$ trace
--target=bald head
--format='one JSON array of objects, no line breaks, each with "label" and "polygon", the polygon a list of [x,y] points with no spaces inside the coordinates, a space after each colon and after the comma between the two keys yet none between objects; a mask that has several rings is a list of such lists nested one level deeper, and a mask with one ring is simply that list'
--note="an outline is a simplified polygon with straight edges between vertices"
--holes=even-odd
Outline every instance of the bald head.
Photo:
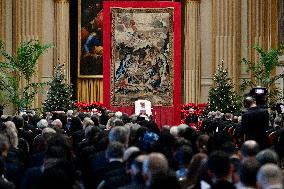
[{"label": "bald head", "polygon": [[256,156],[256,155],[260,150],[259,144],[256,141],[252,140],[247,140],[249,141],[245,141],[241,147],[241,153],[244,158],[252,157]]}]

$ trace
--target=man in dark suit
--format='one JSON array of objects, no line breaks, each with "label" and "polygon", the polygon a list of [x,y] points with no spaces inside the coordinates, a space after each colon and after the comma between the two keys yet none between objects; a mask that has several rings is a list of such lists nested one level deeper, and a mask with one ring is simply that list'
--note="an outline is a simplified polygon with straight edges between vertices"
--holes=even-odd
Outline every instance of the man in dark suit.
[{"label": "man in dark suit", "polygon": [[195,124],[193,125],[197,126],[198,120],[198,116],[194,114],[194,110],[195,109],[191,108],[189,110],[189,115],[186,117],[185,122],[187,125],[191,126],[191,124]]},{"label": "man in dark suit", "polygon": [[256,104],[256,100],[252,97],[246,97],[245,101],[244,102],[247,109],[247,110],[242,116],[242,129],[245,135],[245,140],[254,140],[259,144],[261,149],[267,148],[269,144],[268,142],[268,138],[266,135],[266,131],[269,126],[269,114],[267,110],[268,109],[259,108]]}]

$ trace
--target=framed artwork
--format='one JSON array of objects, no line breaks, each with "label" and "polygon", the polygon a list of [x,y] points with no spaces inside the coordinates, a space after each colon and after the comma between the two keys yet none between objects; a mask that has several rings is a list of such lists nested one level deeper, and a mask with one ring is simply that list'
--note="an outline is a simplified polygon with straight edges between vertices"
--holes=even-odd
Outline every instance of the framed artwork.
[{"label": "framed artwork", "polygon": [[78,46],[79,44],[78,51],[78,78],[103,78],[103,5],[102,0],[78,0]]},{"label": "framed artwork", "polygon": [[[161,107],[168,108],[169,111],[176,112],[181,103],[181,14],[181,4],[176,2],[160,2],[122,1],[124,2],[117,1],[115,2],[104,2],[104,72],[104,104],[108,107],[133,107],[136,100],[146,100],[150,101],[153,107]],[[180,116],[176,115],[177,119]]]}]

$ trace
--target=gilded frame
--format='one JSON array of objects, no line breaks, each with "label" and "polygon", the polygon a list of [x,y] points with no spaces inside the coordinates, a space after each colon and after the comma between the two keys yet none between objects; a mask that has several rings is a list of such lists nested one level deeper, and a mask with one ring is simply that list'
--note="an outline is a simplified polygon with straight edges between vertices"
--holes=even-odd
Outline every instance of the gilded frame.
[{"label": "gilded frame", "polygon": [[[102,22],[98,17],[102,16],[102,0],[98,0],[95,3],[91,4],[92,1],[87,0],[78,0],[78,71],[78,78],[103,78],[103,49]],[[94,33],[100,29],[100,35],[95,34],[94,36],[100,36],[96,38],[100,38],[101,42],[94,45],[86,42],[91,36]],[[83,13],[83,11],[88,12],[85,8],[87,4],[89,9],[89,6],[91,10],[93,8],[97,11],[91,12],[97,17],[87,17],[87,15]],[[91,19],[93,18],[93,20],[87,23],[86,18]],[[83,1],[85,2],[84,6],[81,5]],[[90,50],[87,54],[86,49]],[[100,70],[96,70],[97,67]]]}]

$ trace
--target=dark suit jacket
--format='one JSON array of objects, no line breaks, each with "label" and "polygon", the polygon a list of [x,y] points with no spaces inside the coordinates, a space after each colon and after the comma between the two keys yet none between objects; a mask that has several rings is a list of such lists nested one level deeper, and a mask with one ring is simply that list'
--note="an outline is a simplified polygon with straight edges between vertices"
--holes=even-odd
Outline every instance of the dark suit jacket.
[{"label": "dark suit jacket", "polygon": [[185,122],[188,126],[190,123],[198,123],[198,116],[196,115],[190,115],[186,117]]},{"label": "dark suit jacket", "polygon": [[257,141],[262,149],[268,146],[268,138],[266,135],[266,131],[269,126],[269,114],[267,110],[268,109],[264,109],[257,107],[251,107],[253,108],[249,108],[247,112],[245,112],[242,116],[242,129],[246,136],[246,140],[253,140]]}]

